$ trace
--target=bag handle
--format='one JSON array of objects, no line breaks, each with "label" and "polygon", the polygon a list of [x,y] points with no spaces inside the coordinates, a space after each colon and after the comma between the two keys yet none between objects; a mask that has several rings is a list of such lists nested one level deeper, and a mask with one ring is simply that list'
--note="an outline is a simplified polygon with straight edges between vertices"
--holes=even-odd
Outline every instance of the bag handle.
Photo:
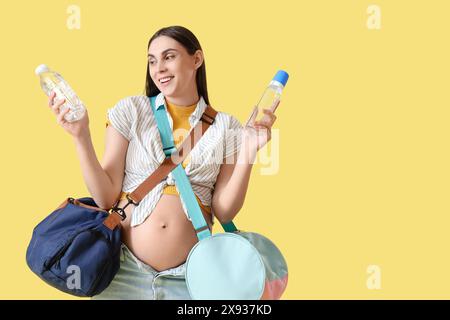
[{"label": "bag handle", "polygon": [[[211,236],[211,232],[208,227],[195,196],[193,189],[184,169],[180,163],[174,170],[173,173],[181,198],[185,204],[188,215],[192,223],[199,241]],[[174,149],[175,149],[172,131],[169,123],[164,105],[155,107],[155,99],[151,99],[152,109],[154,112],[166,156],[170,156]],[[228,222],[230,223],[222,224],[223,229],[227,232],[234,232],[238,230],[232,221]]]},{"label": "bag handle", "polygon": [[[126,219],[125,208],[131,204],[138,206],[144,197],[158,184],[166,178],[169,173],[182,163],[209,127],[214,123],[217,112],[211,106],[207,106],[200,119],[177,150],[173,144],[167,146],[171,148],[166,150],[165,151],[166,157],[157,169],[132,192],[126,195],[128,202],[123,208],[116,207],[120,200],[117,200],[113,207],[109,211],[110,215],[106,218],[104,223],[108,228],[113,229],[122,221]],[[151,105],[155,104],[156,97],[150,97]],[[163,140],[163,146],[166,149],[167,141]],[[172,152],[167,156],[168,151]]]}]

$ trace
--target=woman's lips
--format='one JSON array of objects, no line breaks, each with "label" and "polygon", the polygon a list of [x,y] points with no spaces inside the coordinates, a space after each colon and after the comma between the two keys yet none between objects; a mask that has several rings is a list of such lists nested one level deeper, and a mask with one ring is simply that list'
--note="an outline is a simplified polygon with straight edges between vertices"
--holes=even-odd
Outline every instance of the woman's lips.
[{"label": "woman's lips", "polygon": [[[168,77],[160,79],[160,81],[159,81],[162,87],[163,86],[167,86],[170,82],[171,84],[171,80],[175,77],[172,76],[170,77]],[[166,80],[165,82],[161,82],[161,80]],[[169,78],[171,79],[167,81],[166,79]]]}]

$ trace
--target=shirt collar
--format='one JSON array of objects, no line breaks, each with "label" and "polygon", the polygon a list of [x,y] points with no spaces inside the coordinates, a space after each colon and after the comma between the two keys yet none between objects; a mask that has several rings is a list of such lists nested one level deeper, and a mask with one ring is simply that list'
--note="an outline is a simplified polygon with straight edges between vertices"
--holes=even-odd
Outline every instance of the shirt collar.
[{"label": "shirt collar", "polygon": [[[203,113],[207,107],[207,105],[202,96],[200,96],[200,98],[194,111],[189,118],[189,121],[191,125],[191,127],[195,125],[196,120],[200,119]],[[163,94],[164,93],[159,93],[156,98],[156,107],[158,111],[161,107],[165,107],[167,112],[167,107],[165,102],[165,98]]]}]

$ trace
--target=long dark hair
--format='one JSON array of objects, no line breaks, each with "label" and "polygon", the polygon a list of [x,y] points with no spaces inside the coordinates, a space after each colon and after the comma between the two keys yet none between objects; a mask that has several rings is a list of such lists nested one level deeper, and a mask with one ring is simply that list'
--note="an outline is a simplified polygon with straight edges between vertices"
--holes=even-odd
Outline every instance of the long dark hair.
[{"label": "long dark hair", "polygon": [[[200,43],[194,34],[186,28],[181,26],[169,26],[171,27],[166,27],[159,30],[151,37],[148,43],[147,51],[151,43],[151,42],[160,36],[167,36],[179,42],[187,51],[191,56],[198,50],[202,50]],[[205,102],[209,105],[209,101],[207,88],[206,73],[205,60],[197,70],[196,79],[198,94],[204,98]],[[150,77],[149,68],[149,62],[147,60],[145,92],[148,97],[154,96],[160,93],[160,91]]]}]

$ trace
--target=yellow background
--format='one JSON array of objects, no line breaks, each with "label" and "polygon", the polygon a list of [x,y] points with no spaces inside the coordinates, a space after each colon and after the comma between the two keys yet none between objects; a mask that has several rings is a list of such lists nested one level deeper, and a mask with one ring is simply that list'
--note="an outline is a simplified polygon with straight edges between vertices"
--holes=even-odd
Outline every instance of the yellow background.
[{"label": "yellow background", "polygon": [[[88,195],[71,137],[58,126],[34,73],[37,64],[46,63],[64,76],[80,96],[89,110],[91,132],[99,160],[103,156],[106,111],[120,99],[143,92],[146,67],[146,45],[151,35],[162,26],[183,25],[194,32],[204,48],[210,99],[216,109],[233,114],[243,123],[277,69],[286,69],[290,75],[274,127],[280,131],[279,173],[272,175],[260,175],[261,163],[254,166],[245,205],[234,222],[243,229],[259,232],[273,240],[285,255],[289,268],[289,285],[282,299],[381,299],[450,298],[450,221],[448,196],[450,192],[449,101],[449,1],[443,1],[210,1],[2,1],[0,13],[1,51],[1,202],[0,299],[69,299],[73,298],[46,285],[29,270],[25,262],[25,252],[34,226],[69,196],[80,197]],[[369,16],[366,10],[370,4],[380,5],[381,13],[381,30],[369,30],[366,25]],[[81,8],[81,30],[69,30],[66,25],[69,14],[65,11],[73,3]],[[369,290],[366,284],[369,264],[381,267],[381,290]]]}]

